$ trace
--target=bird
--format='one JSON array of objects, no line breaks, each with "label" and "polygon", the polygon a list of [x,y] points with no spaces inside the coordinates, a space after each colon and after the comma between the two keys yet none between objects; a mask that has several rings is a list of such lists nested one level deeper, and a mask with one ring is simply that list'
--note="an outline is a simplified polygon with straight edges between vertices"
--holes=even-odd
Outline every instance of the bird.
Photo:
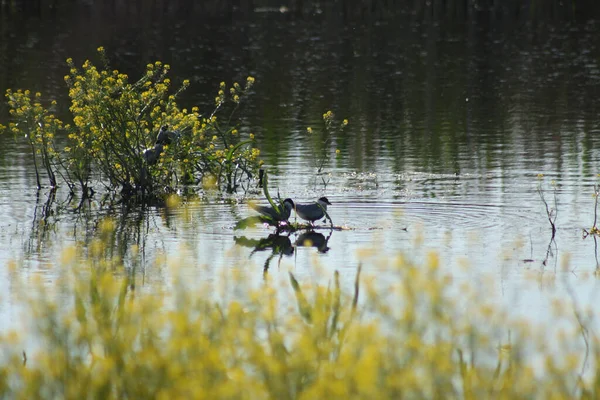
[{"label": "bird", "polygon": [[254,205],[250,204],[250,207],[261,214],[267,217],[276,222],[287,221],[291,215],[291,211],[295,205],[292,199],[286,198],[283,202],[283,206],[279,208],[279,212],[270,206],[264,206]]},{"label": "bird", "polygon": [[295,209],[297,216],[303,219],[309,221],[314,226],[314,222],[324,217],[327,209],[327,205],[332,205],[326,197],[320,197],[316,202],[308,204],[296,204]]},{"label": "bird", "polygon": [[155,143],[158,144],[166,145],[170,145],[173,141],[174,139],[178,139],[178,132],[168,131],[168,125],[163,125],[160,129]]},{"label": "bird", "polygon": [[143,151],[143,157],[148,165],[153,165],[157,163],[160,155],[163,151],[165,145],[170,145],[173,141],[178,139],[180,135],[176,132],[170,131],[168,129],[168,125],[162,125],[157,135],[156,141],[154,146]]},{"label": "bird", "polygon": [[157,143],[154,147],[146,149],[143,153],[143,157],[146,162],[148,165],[152,165],[156,164],[158,160],[160,155],[163,151],[164,147],[163,148],[163,144]]}]

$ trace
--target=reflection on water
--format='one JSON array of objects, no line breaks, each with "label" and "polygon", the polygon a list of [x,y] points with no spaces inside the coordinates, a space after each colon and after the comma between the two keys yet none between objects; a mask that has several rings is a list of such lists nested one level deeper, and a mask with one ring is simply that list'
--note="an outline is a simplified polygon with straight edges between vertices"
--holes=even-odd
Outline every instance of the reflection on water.
[{"label": "reflection on water", "polygon": [[326,253],[329,249],[328,242],[333,232],[332,228],[327,237],[320,233],[311,230],[299,234],[293,244],[289,237],[293,234],[282,235],[277,233],[273,234],[269,234],[266,238],[254,239],[243,236],[234,236],[234,240],[237,245],[253,249],[247,258],[251,258],[255,253],[269,250],[273,253],[264,261],[263,270],[266,274],[270,266],[271,260],[278,257],[278,266],[281,266],[281,261],[284,256],[293,256],[296,247],[315,247],[319,253]]},{"label": "reflection on water", "polygon": [[[384,280],[385,272],[378,269],[377,257],[390,258],[402,251],[419,261],[430,251],[439,251],[446,267],[459,279],[476,280],[489,273],[496,278],[498,293],[490,294],[516,312],[543,319],[549,288],[527,284],[528,274],[552,271],[577,286],[583,303],[593,304],[597,283],[582,276],[597,269],[596,245],[581,239],[582,228],[590,229],[594,216],[592,193],[600,171],[598,96],[600,89],[599,21],[514,21],[494,12],[443,18],[435,22],[425,10],[404,10],[389,18],[378,14],[370,20],[326,10],[321,14],[241,11],[233,17],[214,19],[194,13],[136,13],[132,8],[89,12],[97,3],[29,18],[0,14],[0,89],[29,87],[59,101],[58,114],[67,112],[64,59],[71,56],[79,64],[104,45],[115,67],[137,77],[147,63],[159,59],[171,64],[174,80],[190,78],[193,84],[182,101],[187,106],[212,107],[218,83],[253,75],[257,80],[253,99],[242,106],[243,128],[255,133],[274,187],[285,197],[304,203],[326,195],[334,205],[328,211],[335,225],[349,228],[334,234],[318,231],[289,236],[273,236],[260,227],[236,237],[235,222],[252,214],[245,202],[259,197],[259,190],[226,198],[213,193],[175,209],[121,209],[95,198],[77,210],[77,202],[68,202],[65,191],[36,193],[30,151],[8,135],[0,139],[0,293],[11,293],[7,261],[16,257],[27,260],[23,273],[40,273],[52,280],[50,265],[67,245],[87,243],[96,235],[99,218],[110,216],[116,223],[111,252],[129,267],[141,265],[147,286],[167,284],[169,271],[154,261],[184,249],[192,252],[197,264],[182,266],[192,282],[212,279],[223,269],[249,265],[290,267],[299,280],[312,278],[309,259],[317,254],[324,268],[340,271],[342,283],[351,285],[360,256]],[[545,174],[544,182],[557,181],[557,215],[554,241],[537,190],[539,173]],[[351,122],[345,131],[327,134],[320,116],[329,109]],[[13,309],[0,304],[0,322],[10,320]],[[0,121],[6,121],[6,106],[1,103]],[[473,267],[468,274],[461,272],[466,263]],[[363,251],[376,245],[376,254]]]},{"label": "reflection on water", "polygon": [[308,231],[300,234],[296,240],[296,246],[315,247],[319,253],[325,253],[329,250],[328,243],[330,238],[333,233],[331,229],[329,234],[326,238],[323,234],[313,231]]},{"label": "reflection on water", "polygon": [[255,253],[260,251],[271,250],[272,254],[268,257],[263,266],[263,270],[266,272],[269,268],[271,260],[275,257],[279,257],[279,263],[283,256],[291,256],[294,252],[294,248],[288,236],[282,236],[278,234],[271,234],[267,237],[262,239],[250,239],[244,236],[238,237],[234,237],[234,240],[237,245],[253,248],[249,256],[250,257]]}]

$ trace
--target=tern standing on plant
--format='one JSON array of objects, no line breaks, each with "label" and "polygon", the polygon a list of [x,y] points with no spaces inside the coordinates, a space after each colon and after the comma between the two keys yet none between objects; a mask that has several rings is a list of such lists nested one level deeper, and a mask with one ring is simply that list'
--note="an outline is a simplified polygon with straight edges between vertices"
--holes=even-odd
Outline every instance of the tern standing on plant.
[{"label": "tern standing on plant", "polygon": [[283,202],[283,206],[279,207],[279,211],[275,210],[272,206],[268,206],[250,205],[251,208],[263,215],[277,222],[288,221],[291,214],[291,210],[295,207],[294,202],[290,198],[286,198]]},{"label": "tern standing on plant", "polygon": [[301,218],[310,222],[310,224],[314,226],[314,221],[320,220],[321,218],[325,217],[328,205],[332,205],[326,197],[320,197],[316,202],[307,204],[296,204],[295,209],[297,216]]}]

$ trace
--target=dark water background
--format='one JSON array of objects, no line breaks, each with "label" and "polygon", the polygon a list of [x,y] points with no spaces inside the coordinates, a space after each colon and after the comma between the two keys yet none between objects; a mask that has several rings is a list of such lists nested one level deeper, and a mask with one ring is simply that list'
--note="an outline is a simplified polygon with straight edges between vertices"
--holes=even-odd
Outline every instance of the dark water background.
[{"label": "dark water background", "polygon": [[[208,201],[176,209],[125,210],[96,205],[84,213],[75,213],[59,189],[56,201],[47,204],[48,188],[36,191],[32,160],[23,142],[5,135],[0,140],[0,327],[20,313],[18,304],[11,294],[13,272],[7,267],[9,259],[25,260],[15,273],[26,278],[39,274],[51,282],[55,276],[52,266],[64,247],[91,239],[99,217],[110,214],[118,221],[114,251],[129,263],[137,263],[146,290],[170,286],[169,269],[162,264],[160,255],[186,252],[194,262],[182,266],[191,283],[212,280],[227,268],[254,268],[259,282],[268,261],[270,275],[292,267],[300,279],[314,278],[314,259],[327,271],[339,270],[349,285],[361,259],[367,271],[385,277],[386,269],[380,261],[402,252],[419,261],[432,249],[441,255],[443,268],[461,280],[474,281],[491,275],[496,291],[488,294],[516,313],[544,320],[551,296],[566,296],[564,285],[573,287],[583,305],[595,304],[598,282],[594,274],[598,266],[595,238],[582,239],[583,228],[590,229],[594,219],[594,190],[600,171],[600,25],[595,2],[578,2],[574,8],[554,1],[536,8],[529,2],[481,3],[479,8],[458,2],[415,2],[409,6],[374,1],[369,9],[352,2],[271,4],[234,2],[110,2],[100,4],[92,2],[0,3],[0,91],[27,87],[61,103],[58,112],[64,114],[69,106],[63,77],[68,71],[64,60],[71,56],[77,64],[95,57],[97,47],[104,46],[114,67],[136,78],[147,63],[159,60],[171,64],[174,83],[190,78],[192,85],[182,98],[182,105],[210,109],[220,81],[243,81],[248,74],[257,78],[254,93],[243,109],[243,129],[255,132],[274,189],[298,201],[311,201],[325,194],[333,204],[329,212],[335,223],[352,229],[330,234],[327,253],[298,246],[290,256],[268,247],[262,251],[234,244],[266,239],[271,232],[261,228],[240,232],[232,230],[236,220],[252,214],[244,200],[260,198],[256,193],[232,196],[239,204],[224,202],[220,195],[207,194]],[[328,135],[322,128],[321,115],[328,109],[351,123],[343,133]],[[551,207],[558,209],[557,230],[554,242],[544,205],[537,190],[540,184]],[[554,286],[529,277],[555,276]],[[5,103],[0,104],[0,122],[9,120]],[[127,249],[132,244],[140,245],[141,253],[133,257]],[[316,174],[322,161],[326,175]],[[312,126],[316,132],[307,136],[306,126]],[[553,186],[558,203],[553,203]]]}]

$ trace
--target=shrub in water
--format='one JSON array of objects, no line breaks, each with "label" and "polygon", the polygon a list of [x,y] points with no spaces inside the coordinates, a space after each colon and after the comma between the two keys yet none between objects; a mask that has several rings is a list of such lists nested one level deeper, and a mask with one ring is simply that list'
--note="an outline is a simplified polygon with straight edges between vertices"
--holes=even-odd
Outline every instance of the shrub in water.
[{"label": "shrub in water", "polygon": [[[79,186],[84,196],[89,195],[92,176],[96,177],[110,190],[120,189],[126,198],[144,197],[151,198],[175,191],[179,185],[211,182],[219,188],[232,192],[254,177],[260,164],[258,149],[252,147],[253,134],[243,138],[237,128],[231,124],[233,114],[254,82],[254,78],[248,77],[244,86],[234,83],[229,89],[223,81],[215,101],[215,107],[209,114],[201,115],[196,106],[189,110],[180,108],[176,101],[179,94],[190,85],[185,80],[180,88],[171,93],[171,81],[168,77],[169,66],[158,62],[148,65],[145,73],[137,82],[130,83],[127,75],[110,69],[104,50],[99,48],[103,64],[100,69],[87,60],[80,69],[68,58],[69,74],[65,76],[71,101],[72,124],[65,124],[42,105],[40,92],[32,96],[28,90],[8,90],[6,95],[13,120],[6,128],[0,125],[0,130],[9,130],[18,136],[27,137],[32,150],[37,175],[39,159],[49,178],[51,187],[56,187],[56,173],[62,176],[71,189]],[[55,137],[62,130],[68,134],[68,144],[60,151],[56,150]],[[219,116],[224,114],[223,123]]]}]

